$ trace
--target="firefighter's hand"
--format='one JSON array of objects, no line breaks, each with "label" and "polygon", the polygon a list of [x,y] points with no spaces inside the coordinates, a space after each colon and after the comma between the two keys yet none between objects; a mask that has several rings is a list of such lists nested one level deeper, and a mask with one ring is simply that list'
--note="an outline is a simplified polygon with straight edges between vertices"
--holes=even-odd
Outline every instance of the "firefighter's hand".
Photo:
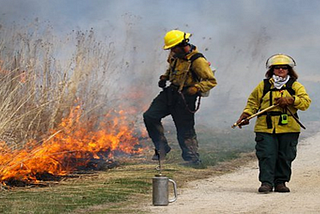
[{"label": "firefighter's hand", "polygon": [[160,79],[158,83],[158,86],[161,88],[165,88],[166,86],[167,77],[163,75],[162,76],[161,74]]},{"label": "firefighter's hand", "polygon": [[[250,116],[248,113],[243,112],[236,123],[240,125],[238,125],[240,129],[241,128],[243,127],[241,126],[247,125],[249,124],[249,120],[245,119]],[[244,122],[241,122],[242,121]]]},{"label": "firefighter's hand", "polygon": [[199,89],[197,87],[193,86],[192,86],[188,88],[186,92],[188,95],[194,95],[198,93],[199,91]]},{"label": "firefighter's hand", "polygon": [[285,108],[290,105],[293,105],[294,101],[294,98],[292,97],[277,97],[279,98],[275,98],[275,104],[278,104],[280,107]]}]

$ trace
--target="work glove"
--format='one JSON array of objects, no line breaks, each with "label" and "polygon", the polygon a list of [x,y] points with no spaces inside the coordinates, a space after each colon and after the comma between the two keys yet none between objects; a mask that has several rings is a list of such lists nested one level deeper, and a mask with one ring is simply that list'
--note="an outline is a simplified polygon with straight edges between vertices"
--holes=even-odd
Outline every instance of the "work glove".
[{"label": "work glove", "polygon": [[158,83],[158,86],[161,88],[165,88],[166,86],[167,77],[163,75],[162,76],[161,74],[160,79]]},{"label": "work glove", "polygon": [[275,104],[278,104],[280,107],[285,108],[290,105],[293,105],[294,101],[294,98],[292,97],[280,97],[273,99],[275,100]]},{"label": "work glove", "polygon": [[[236,123],[240,125],[237,125],[240,127],[238,128],[242,128],[242,126],[247,125],[249,124],[249,120],[245,120],[245,119],[250,116],[248,113],[243,112],[240,116],[237,122]],[[241,124],[238,123],[242,122],[241,121],[244,120]]]},{"label": "work glove", "polygon": [[192,86],[188,88],[186,92],[188,95],[194,95],[198,93],[199,91],[199,89],[197,87],[193,86]]}]

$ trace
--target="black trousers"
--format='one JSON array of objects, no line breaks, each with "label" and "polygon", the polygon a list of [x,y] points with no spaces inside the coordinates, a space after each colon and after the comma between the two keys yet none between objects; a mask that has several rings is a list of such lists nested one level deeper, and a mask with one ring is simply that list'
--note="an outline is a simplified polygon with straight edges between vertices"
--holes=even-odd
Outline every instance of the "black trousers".
[{"label": "black trousers", "polygon": [[268,183],[271,185],[275,185],[282,183],[289,182],[291,177],[292,172],[291,167],[292,163],[296,157],[297,152],[297,148],[299,133],[291,133],[275,134],[261,133],[257,132],[255,140],[256,142],[256,155],[259,161],[259,178],[260,182],[264,183]]},{"label": "black trousers", "polygon": [[171,151],[166,138],[164,135],[164,131],[161,119],[171,114],[176,128],[179,145],[182,151],[182,158],[186,161],[195,161],[199,160],[198,147],[198,143],[194,127],[195,123],[194,118],[194,114],[187,109],[186,104],[190,110],[194,110],[197,97],[197,95],[190,96],[184,95],[185,99],[177,92],[177,88],[171,86],[166,88],[154,99],[149,108],[143,115],[144,118],[144,122],[150,138],[151,138],[156,149],[167,153],[167,152]]}]

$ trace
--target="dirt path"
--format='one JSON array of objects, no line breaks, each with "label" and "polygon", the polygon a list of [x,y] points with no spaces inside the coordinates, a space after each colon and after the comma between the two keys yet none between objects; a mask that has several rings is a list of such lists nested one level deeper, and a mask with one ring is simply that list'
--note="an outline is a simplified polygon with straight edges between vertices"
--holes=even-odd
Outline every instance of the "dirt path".
[{"label": "dirt path", "polygon": [[166,206],[154,206],[151,204],[146,204],[146,209],[148,213],[169,213],[179,214],[177,213],[191,214],[234,213],[291,213],[289,214],[298,213],[320,213],[320,134],[316,135],[299,142],[298,153],[297,159],[293,162],[293,171],[292,178],[288,186],[292,191],[289,193],[278,193],[260,194],[256,191],[260,184],[257,178],[258,174],[257,162],[255,161],[249,163],[235,172],[221,176],[207,179],[190,182],[188,186],[182,189],[178,189],[178,197],[177,201]]}]

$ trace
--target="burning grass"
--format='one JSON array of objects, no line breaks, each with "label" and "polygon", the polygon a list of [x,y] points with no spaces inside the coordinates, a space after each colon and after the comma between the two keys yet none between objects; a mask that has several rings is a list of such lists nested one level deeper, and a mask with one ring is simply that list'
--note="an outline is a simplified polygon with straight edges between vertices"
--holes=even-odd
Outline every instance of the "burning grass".
[{"label": "burning grass", "polygon": [[34,183],[44,180],[50,179],[54,180],[66,175],[74,171],[84,169],[97,169],[106,168],[105,165],[112,163],[112,159],[115,152],[127,154],[138,154],[140,151],[138,138],[134,136],[133,130],[126,123],[125,115],[120,112],[115,115],[107,114],[104,121],[108,121],[108,123],[102,122],[98,125],[98,130],[94,131],[90,124],[81,124],[80,119],[81,113],[78,105],[70,114],[68,118],[63,120],[58,130],[51,131],[51,136],[42,142],[30,141],[23,149],[13,150],[4,143],[1,144],[0,159],[0,181],[5,185],[20,185]]},{"label": "burning grass", "polygon": [[140,152],[138,135],[135,121],[138,116],[135,109],[129,107],[122,109],[121,97],[116,83],[119,79],[121,65],[115,65],[113,42],[106,44],[96,40],[95,35],[92,29],[84,32],[76,31],[64,38],[59,38],[53,35],[51,26],[43,26],[37,21],[26,27],[18,26],[3,27],[0,33],[0,176],[0,182],[4,185],[22,186],[30,184],[36,184],[43,180],[54,180],[59,179],[77,170],[87,170],[108,168],[115,165],[113,158],[115,153],[120,154],[133,155]]},{"label": "burning grass", "polygon": [[[157,161],[151,161],[153,150],[150,149],[145,151],[146,156],[141,157],[133,156],[128,159],[120,160],[119,166],[112,169],[100,171],[95,171],[85,174],[72,174],[61,179],[58,184],[52,182],[43,188],[29,186],[20,188],[14,187],[8,191],[2,190],[0,193],[0,212],[5,213],[19,213],[23,212],[46,213],[146,213],[141,208],[141,204],[152,206],[152,177],[159,172],[156,171]],[[198,132],[200,140],[201,156],[207,167],[200,169],[191,167],[183,164],[177,144],[174,133],[168,134],[168,140],[171,142],[173,150],[167,155],[167,160],[163,162],[163,174],[176,181],[178,186],[179,191],[190,181],[204,178],[229,172],[254,159],[255,157],[252,153],[254,146],[254,140],[250,139],[249,132],[245,132],[241,133],[234,130],[228,133],[208,129],[204,127],[199,127]],[[249,154],[243,155],[244,151]],[[148,142],[140,142],[145,144]]]}]

